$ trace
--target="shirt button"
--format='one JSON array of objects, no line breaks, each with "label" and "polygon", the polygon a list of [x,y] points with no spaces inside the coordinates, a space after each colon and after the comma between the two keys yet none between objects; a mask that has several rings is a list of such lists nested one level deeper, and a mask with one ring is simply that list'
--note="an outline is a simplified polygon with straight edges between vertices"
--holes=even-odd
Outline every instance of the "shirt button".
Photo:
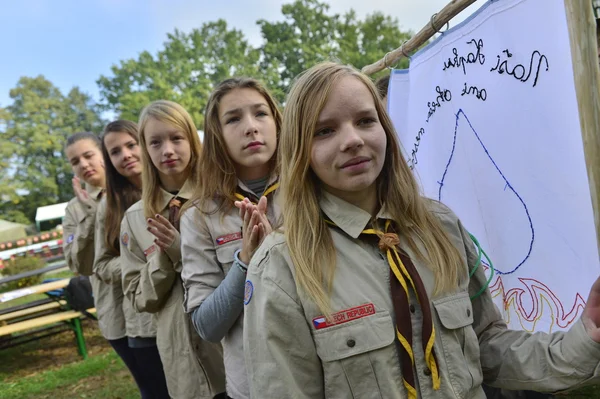
[{"label": "shirt button", "polygon": [[351,348],[353,348],[356,344],[355,340],[351,339],[350,338],[347,342],[347,346]]},{"label": "shirt button", "polygon": [[431,373],[430,369],[426,368],[425,367],[424,371],[423,371],[426,376],[430,376],[431,374]]},{"label": "shirt button", "polygon": [[415,313],[416,310],[414,305],[411,304],[409,307],[409,309],[411,313]]}]

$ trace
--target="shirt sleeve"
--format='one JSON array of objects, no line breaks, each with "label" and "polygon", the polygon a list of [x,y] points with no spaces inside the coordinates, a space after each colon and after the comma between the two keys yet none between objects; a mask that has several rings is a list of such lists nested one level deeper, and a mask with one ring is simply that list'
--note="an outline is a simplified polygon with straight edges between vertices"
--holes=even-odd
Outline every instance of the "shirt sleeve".
[{"label": "shirt sleeve", "polygon": [[[275,250],[263,251],[266,241],[253,257],[248,272],[245,292],[244,342],[252,342],[252,345],[244,345],[245,360],[252,398],[325,398],[322,366],[318,357],[310,329],[305,317],[302,305],[298,297],[288,260]],[[265,273],[269,270],[276,270],[276,273]]]},{"label": "shirt sleeve", "polygon": [[71,202],[66,210],[63,226],[63,238],[64,240],[63,249],[69,268],[74,272],[82,275],[89,276],[93,274],[94,250],[94,237],[96,206],[92,205],[88,206],[84,205],[80,206],[81,210],[79,217],[75,211],[75,207],[80,205],[76,202]]},{"label": "shirt sleeve", "polygon": [[94,275],[100,280],[107,284],[121,285],[121,272],[120,256],[110,253],[106,245],[105,219],[106,215],[106,201],[104,198],[99,205],[96,215],[96,231],[94,239],[95,255],[93,271]]},{"label": "shirt sleeve", "polygon": [[[130,227],[130,223],[126,214],[121,225],[121,231],[120,248],[122,260],[122,281],[124,293],[131,302],[136,311],[154,313],[160,310],[168,298],[177,274],[174,268],[173,263],[166,253],[157,249],[147,260],[143,252],[135,238],[135,234]],[[124,239],[126,233],[128,238]]]}]

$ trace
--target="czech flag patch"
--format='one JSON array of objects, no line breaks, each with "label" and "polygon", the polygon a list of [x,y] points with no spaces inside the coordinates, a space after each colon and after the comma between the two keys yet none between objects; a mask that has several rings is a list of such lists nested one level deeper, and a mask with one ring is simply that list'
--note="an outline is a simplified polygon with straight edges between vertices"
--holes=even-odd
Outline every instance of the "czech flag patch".
[{"label": "czech flag patch", "polygon": [[240,232],[235,232],[237,233],[232,233],[220,236],[216,239],[216,244],[219,245],[223,245],[230,242],[242,239],[242,233]]},{"label": "czech flag patch", "polygon": [[317,330],[332,326],[341,324],[375,314],[375,309],[373,303],[369,303],[341,311],[332,315],[331,320],[327,320],[325,316],[320,316],[313,319],[313,325]]}]

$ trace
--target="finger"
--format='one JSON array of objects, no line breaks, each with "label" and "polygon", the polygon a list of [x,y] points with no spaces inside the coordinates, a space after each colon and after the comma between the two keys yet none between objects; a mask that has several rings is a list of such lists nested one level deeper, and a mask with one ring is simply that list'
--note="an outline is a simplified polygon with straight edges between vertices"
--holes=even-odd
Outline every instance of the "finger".
[{"label": "finger", "polygon": [[258,246],[259,240],[259,228],[256,224],[252,229],[250,237],[250,246],[249,244],[250,250],[250,254],[251,254],[255,251]]},{"label": "finger", "polygon": [[163,222],[151,219],[148,219],[148,224],[157,231],[164,235],[168,237],[174,235],[173,229],[174,229],[170,224],[166,225]]},{"label": "finger", "polygon": [[263,196],[262,196],[259,201],[257,207],[260,212],[264,214],[266,214],[267,210],[267,197]]},{"label": "finger", "polygon": [[168,245],[165,243],[157,239],[155,239],[154,242],[158,247],[164,251],[167,251],[165,250],[169,249],[170,245]]},{"label": "finger", "polygon": [[168,219],[163,216],[159,214],[156,215],[156,220],[159,224],[163,226],[169,230],[176,230],[174,226],[172,225]]},{"label": "finger", "polygon": [[235,207],[239,209],[241,209],[241,208],[243,204],[243,202],[241,201],[235,201],[234,204]]},{"label": "finger", "polygon": [[148,227],[148,231],[153,235],[157,238],[156,239],[162,242],[170,244],[173,240],[173,238],[161,232],[155,228],[153,227]]}]

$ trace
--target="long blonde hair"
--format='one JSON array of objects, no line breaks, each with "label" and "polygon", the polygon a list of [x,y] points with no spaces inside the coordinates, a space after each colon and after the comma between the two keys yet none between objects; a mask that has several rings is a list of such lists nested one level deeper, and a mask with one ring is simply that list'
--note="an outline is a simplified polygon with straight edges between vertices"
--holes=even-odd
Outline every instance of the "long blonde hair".
[{"label": "long blonde hair", "polygon": [[[235,77],[223,81],[214,89],[208,101],[204,121],[204,140],[201,157],[198,165],[200,182],[196,187],[192,200],[185,204],[182,209],[182,213],[193,204],[200,206],[203,201],[217,197],[221,200],[218,210],[227,212],[237,200],[234,195],[237,187],[237,178],[234,163],[228,153],[226,144],[223,135],[221,123],[219,117],[219,106],[223,97],[234,89],[241,89],[248,88],[253,89],[263,96],[268,105],[275,123],[278,138],[282,123],[282,117],[278,102],[264,85],[256,79],[245,77]],[[277,166],[277,149],[271,160],[274,170]]]},{"label": "long blonde hair", "polygon": [[194,187],[198,184],[199,179],[197,166],[202,147],[198,134],[197,129],[189,113],[180,105],[174,102],[165,100],[159,100],[151,103],[142,110],[139,120],[139,134],[140,144],[142,151],[142,198],[144,206],[144,213],[147,218],[152,217],[162,211],[158,205],[161,197],[160,188],[160,180],[158,170],[153,164],[147,149],[147,143],[145,135],[145,129],[147,124],[150,119],[154,119],[173,126],[180,130],[186,137],[190,144],[190,151],[191,155],[189,163],[187,167],[191,171],[186,182]]},{"label": "long blonde hair", "polygon": [[[280,193],[284,205],[283,210],[284,232],[296,273],[296,283],[299,291],[308,296],[327,315],[330,311],[329,299],[335,270],[336,258],[332,237],[328,226],[321,215],[319,200],[321,182],[310,168],[311,150],[314,132],[320,114],[337,82],[344,77],[353,76],[363,82],[370,91],[381,123],[385,131],[387,143],[384,165],[376,183],[379,205],[384,204],[394,220],[401,239],[422,259],[426,261],[436,278],[435,294],[455,289],[460,278],[463,262],[457,249],[452,244],[438,219],[427,209],[426,200],[421,195],[417,182],[403,157],[392,123],[379,100],[377,91],[370,79],[351,67],[328,62],[316,65],[299,76],[291,89],[284,111],[283,127],[280,139],[281,180]],[[419,250],[417,241],[423,246],[424,251]]]}]

